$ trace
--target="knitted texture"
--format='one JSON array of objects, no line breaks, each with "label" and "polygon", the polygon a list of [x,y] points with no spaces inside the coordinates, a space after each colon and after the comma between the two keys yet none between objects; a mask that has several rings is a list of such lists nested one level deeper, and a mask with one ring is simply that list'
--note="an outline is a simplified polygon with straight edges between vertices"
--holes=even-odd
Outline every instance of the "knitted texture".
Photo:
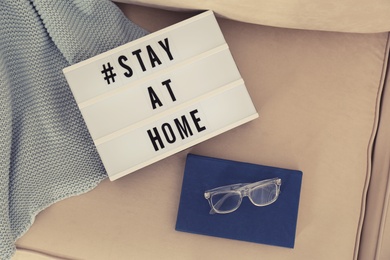
[{"label": "knitted texture", "polygon": [[0,8],[0,152],[0,259],[10,259],[15,251],[15,241],[25,233],[32,224],[37,214],[50,205],[62,199],[89,191],[107,176],[72,94],[62,72],[65,67],[145,35],[146,31],[129,21],[117,7],[108,0],[1,0]]}]

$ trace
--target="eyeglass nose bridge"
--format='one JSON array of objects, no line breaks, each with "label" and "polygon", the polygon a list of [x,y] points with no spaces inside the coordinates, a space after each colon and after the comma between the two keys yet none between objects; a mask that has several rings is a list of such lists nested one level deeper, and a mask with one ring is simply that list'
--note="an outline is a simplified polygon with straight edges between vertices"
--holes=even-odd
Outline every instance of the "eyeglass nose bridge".
[{"label": "eyeglass nose bridge", "polygon": [[239,192],[241,192],[241,196],[244,197],[248,197],[249,195],[250,190],[249,187],[243,187],[243,189]]}]

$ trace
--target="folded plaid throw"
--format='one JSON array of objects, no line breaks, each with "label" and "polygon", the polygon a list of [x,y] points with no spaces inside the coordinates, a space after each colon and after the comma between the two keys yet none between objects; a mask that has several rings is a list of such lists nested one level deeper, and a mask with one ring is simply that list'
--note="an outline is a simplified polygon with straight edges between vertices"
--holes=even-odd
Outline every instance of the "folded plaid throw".
[{"label": "folded plaid throw", "polygon": [[25,233],[32,224],[36,215],[42,210],[59,200],[86,192],[93,188],[107,176],[62,72],[65,67],[145,35],[146,31],[129,21],[114,4],[107,0],[1,0],[0,5],[0,177],[0,259],[10,259],[15,251],[15,241]]}]

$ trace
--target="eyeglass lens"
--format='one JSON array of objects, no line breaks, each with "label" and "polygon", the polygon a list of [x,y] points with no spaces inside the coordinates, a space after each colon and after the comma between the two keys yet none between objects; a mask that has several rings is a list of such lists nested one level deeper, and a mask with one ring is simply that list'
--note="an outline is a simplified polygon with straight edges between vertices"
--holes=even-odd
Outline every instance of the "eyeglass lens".
[{"label": "eyeglass lens", "polygon": [[211,197],[211,201],[213,206],[215,210],[222,212],[227,212],[236,209],[240,205],[241,201],[241,197],[240,193],[236,192],[228,192],[226,193],[219,193],[215,194]]},{"label": "eyeglass lens", "polygon": [[255,205],[262,206],[267,205],[271,203],[276,199],[277,195],[277,185],[273,183],[265,185],[259,187],[255,187],[250,193],[250,197],[252,201]]}]

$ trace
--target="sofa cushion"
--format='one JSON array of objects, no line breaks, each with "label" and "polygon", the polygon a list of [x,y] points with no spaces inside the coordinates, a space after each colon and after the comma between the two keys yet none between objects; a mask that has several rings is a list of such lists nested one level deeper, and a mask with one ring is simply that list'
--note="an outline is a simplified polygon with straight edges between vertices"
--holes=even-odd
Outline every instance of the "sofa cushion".
[{"label": "sofa cushion", "polygon": [[172,10],[202,10],[209,9],[213,10],[220,16],[234,20],[257,24],[287,28],[318,30],[346,32],[358,32],[362,33],[383,32],[390,31],[390,2],[378,0],[367,1],[363,0],[341,0],[330,3],[326,0],[317,1],[303,0],[276,1],[256,0],[212,0],[202,1],[180,0],[115,0],[113,1],[125,3],[135,3],[139,5],[156,6]]},{"label": "sofa cushion", "polygon": [[[17,243],[18,247],[30,249],[65,257],[83,259],[172,259],[206,259],[241,258],[254,259],[260,256],[265,259],[354,259],[357,255],[365,208],[365,199],[370,176],[371,154],[378,118],[383,82],[384,68],[387,61],[388,33],[364,34],[339,33],[275,28],[219,19],[220,25],[260,117],[256,120],[186,150],[113,182],[106,180],[91,192],[59,202],[40,213],[31,229]],[[295,249],[290,249],[191,234],[174,231],[186,156],[188,152],[203,155],[303,171],[303,178],[296,236]],[[195,13],[184,13],[127,5],[120,5],[129,18],[146,29],[154,31],[193,15]]]}]

